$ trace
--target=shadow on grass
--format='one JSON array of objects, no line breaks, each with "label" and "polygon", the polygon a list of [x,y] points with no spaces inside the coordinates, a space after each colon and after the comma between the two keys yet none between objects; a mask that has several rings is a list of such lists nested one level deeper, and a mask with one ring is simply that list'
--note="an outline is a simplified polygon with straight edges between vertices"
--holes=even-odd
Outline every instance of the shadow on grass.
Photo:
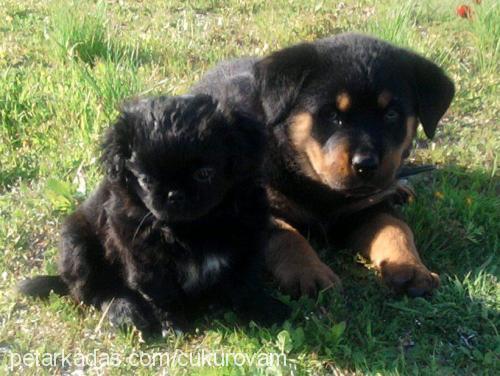
[{"label": "shadow on grass", "polygon": [[[285,341],[285,350],[289,359],[299,359],[301,354],[316,354],[325,367],[379,373],[489,374],[498,370],[498,328],[500,324],[498,301],[498,236],[500,229],[498,190],[499,179],[480,171],[468,171],[456,166],[446,166],[414,182],[418,196],[417,201],[403,209],[408,220],[415,230],[417,243],[426,264],[441,275],[443,286],[429,299],[396,296],[384,286],[374,272],[357,263],[355,253],[345,250],[334,253],[324,250],[325,258],[343,280],[343,293],[323,292],[317,300],[303,298],[292,302],[288,297],[282,296],[294,310],[290,320],[282,326],[266,329],[249,326],[240,327],[245,335],[257,341],[278,343]],[[201,330],[214,330],[226,337],[234,334],[234,322],[229,321],[225,320],[213,322],[210,318],[200,324]]]},{"label": "shadow on grass", "polygon": [[430,300],[399,298],[394,296],[369,272],[349,265],[343,266],[353,258],[352,253],[342,253],[333,265],[343,278],[349,315],[345,341],[346,348],[340,352],[341,363],[349,368],[354,366],[374,372],[392,369],[396,371],[456,373],[461,369],[471,372],[483,372],[494,369],[498,364],[497,345],[499,320],[497,295],[498,281],[498,236],[500,232],[499,203],[498,195],[499,178],[483,171],[467,170],[450,164],[413,182],[418,195],[416,202],[404,208],[404,213],[415,234],[417,246],[426,265],[441,275],[443,285]]}]

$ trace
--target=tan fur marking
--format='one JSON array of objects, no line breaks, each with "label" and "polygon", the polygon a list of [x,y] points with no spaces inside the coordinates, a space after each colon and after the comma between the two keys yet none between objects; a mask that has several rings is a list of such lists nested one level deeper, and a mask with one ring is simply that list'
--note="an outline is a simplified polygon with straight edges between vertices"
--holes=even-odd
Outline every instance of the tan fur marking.
[{"label": "tan fur marking", "polygon": [[377,213],[350,235],[349,246],[359,251],[373,263],[381,272],[383,279],[398,291],[405,290],[411,295],[418,296],[431,292],[439,286],[439,276],[429,271],[422,261],[416,248],[412,231],[406,223],[386,213]]},{"label": "tan fur marking", "polygon": [[321,261],[316,253],[305,238],[294,228],[286,222],[279,219],[274,219],[274,230],[270,238],[268,250],[266,253],[266,265],[269,271],[275,276],[281,287],[293,295],[312,295],[316,292],[317,288],[324,289],[335,285],[340,286],[340,279],[332,272],[330,268]]},{"label": "tan fur marking", "polygon": [[331,175],[338,179],[347,177],[351,171],[350,167],[349,154],[350,146],[347,140],[344,140],[344,142],[340,143],[332,150],[326,154],[325,158],[326,162],[325,163],[328,167],[329,175]]},{"label": "tan fur marking", "polygon": [[402,144],[402,151],[403,151],[409,147],[415,135],[417,126],[418,124],[416,117],[412,116],[409,116],[406,120],[406,136]]},{"label": "tan fur marking", "polygon": [[341,92],[343,93],[338,94],[336,98],[336,102],[338,110],[342,112],[345,112],[349,110],[351,106],[351,99],[350,95],[346,92]]},{"label": "tan fur marking", "polygon": [[415,248],[412,232],[407,224],[389,214],[381,213],[374,220],[369,222],[361,231],[359,238],[365,240],[361,250],[366,258],[367,256],[376,266],[380,267],[383,262],[388,261],[402,263],[421,263],[420,258]]},{"label": "tan fur marking", "polygon": [[395,173],[397,168],[401,165],[403,152],[410,147],[410,146],[415,134],[417,122],[415,117],[408,117],[406,123],[406,134],[405,138],[399,147],[394,149],[386,155],[381,164],[380,169],[382,176],[389,176]]},{"label": "tan fur marking", "polygon": [[290,123],[288,130],[290,139],[292,143],[301,157],[304,170],[309,176],[317,180],[322,180],[321,175],[324,169],[324,154],[321,147],[317,141],[313,138],[311,133],[314,121],[312,115],[307,112],[303,112],[294,116]]},{"label": "tan fur marking", "polygon": [[346,141],[327,153],[326,153],[319,143],[313,138],[311,133],[314,120],[310,113],[304,112],[294,116],[290,123],[289,130],[289,136],[292,143],[298,152],[302,155],[303,169],[309,176],[326,184],[331,184],[333,179],[338,180],[346,177],[350,173],[349,164],[349,146]]},{"label": "tan fur marking", "polygon": [[383,90],[379,96],[378,95],[377,101],[378,105],[381,109],[385,109],[392,99],[392,93],[391,93],[387,90]]},{"label": "tan fur marking", "polygon": [[328,167],[324,152],[318,142],[312,139],[305,145],[304,150],[307,156],[309,161],[313,168],[316,173],[324,180],[324,176],[328,169]]},{"label": "tan fur marking", "polygon": [[309,162],[316,174],[320,177],[321,181],[328,185],[336,185],[335,181],[343,180],[350,174],[349,161],[349,146],[346,142],[337,146],[332,150],[326,153],[315,140],[312,140],[306,144],[304,150]]}]

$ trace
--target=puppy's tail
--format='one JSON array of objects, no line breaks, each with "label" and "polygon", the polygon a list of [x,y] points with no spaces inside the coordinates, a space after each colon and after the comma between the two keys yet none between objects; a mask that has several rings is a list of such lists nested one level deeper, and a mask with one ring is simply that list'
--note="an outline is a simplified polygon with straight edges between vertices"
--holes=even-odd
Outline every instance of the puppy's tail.
[{"label": "puppy's tail", "polygon": [[23,294],[28,296],[40,298],[47,298],[51,291],[59,295],[68,295],[69,291],[68,287],[64,282],[60,276],[50,276],[39,276],[21,281],[17,286],[18,291]]}]

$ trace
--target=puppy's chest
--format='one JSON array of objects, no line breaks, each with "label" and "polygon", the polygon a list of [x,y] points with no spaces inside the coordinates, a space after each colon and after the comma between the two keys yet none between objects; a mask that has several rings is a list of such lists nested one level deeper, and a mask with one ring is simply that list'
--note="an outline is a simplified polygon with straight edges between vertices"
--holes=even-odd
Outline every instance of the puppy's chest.
[{"label": "puppy's chest", "polygon": [[291,223],[298,225],[307,225],[316,222],[318,215],[308,210],[292,200],[277,190],[267,186],[267,193],[271,206],[271,211],[274,217],[277,218],[283,219]]},{"label": "puppy's chest", "polygon": [[182,289],[188,292],[200,291],[211,287],[219,281],[229,272],[234,265],[235,260],[229,250],[234,248],[225,242],[221,242],[211,231],[204,233],[200,231],[197,232],[198,236],[194,239],[179,231],[172,232],[172,246],[176,249],[174,259],[177,279]]},{"label": "puppy's chest", "polygon": [[230,261],[227,256],[215,254],[207,254],[202,257],[196,259],[190,258],[176,262],[177,266],[179,281],[183,289],[188,292],[207,288],[217,283],[230,268]]},{"label": "puppy's chest", "polygon": [[152,232],[150,236],[134,251],[136,258],[134,264],[140,265],[139,269],[146,269],[153,272],[147,273],[146,278],[157,278],[153,276],[170,276],[166,279],[173,278],[181,289],[188,293],[195,293],[211,287],[223,278],[226,273],[231,271],[234,261],[227,249],[233,249],[225,243],[221,244],[220,239],[215,239],[211,236],[202,236],[202,234],[193,239],[192,235],[188,236],[183,232],[165,227]]}]

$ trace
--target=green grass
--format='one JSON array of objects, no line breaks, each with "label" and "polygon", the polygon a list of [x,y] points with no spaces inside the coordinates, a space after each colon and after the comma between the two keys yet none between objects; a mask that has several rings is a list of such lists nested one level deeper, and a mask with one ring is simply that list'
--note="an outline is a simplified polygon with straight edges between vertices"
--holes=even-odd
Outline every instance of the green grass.
[{"label": "green grass", "polygon": [[[271,353],[286,354],[287,365],[253,365],[220,367],[181,366],[138,368],[126,363],[105,369],[107,374],[123,374],[135,369],[139,374],[230,374],[437,374],[442,375],[499,374],[500,316],[499,256],[500,213],[498,163],[500,144],[499,111],[499,74],[500,6],[493,0],[476,5],[471,1],[439,0],[398,2],[369,0],[337,2],[309,0],[225,0],[122,2],[6,0],[0,10],[0,187],[0,374],[8,370],[11,353],[30,353],[113,354],[123,360],[131,354],[174,353],[175,349],[194,354],[203,350],[217,353],[238,352],[253,355]],[[416,162],[437,163],[441,169],[414,182],[419,199],[404,209],[425,263],[442,276],[442,287],[430,300],[395,297],[380,282],[373,271],[364,267],[353,252],[322,250],[322,255],[342,278],[345,290],[342,295],[327,291],[316,300],[289,301],[294,314],[281,328],[238,327],[231,314],[209,317],[199,322],[199,330],[193,335],[143,343],[136,332],[117,332],[101,321],[101,313],[86,307],[75,306],[69,299],[52,296],[48,302],[34,302],[18,296],[12,287],[24,276],[56,271],[58,231],[63,218],[91,191],[101,176],[96,157],[101,133],[117,114],[116,107],[127,97],[149,93],[181,94],[214,63],[228,57],[262,54],[304,40],[310,40],[346,31],[364,31],[420,52],[445,67],[456,83],[458,93],[434,140],[428,141],[420,134],[413,157]],[[57,366],[15,368],[15,374],[69,373],[80,369],[74,364],[67,368]],[[474,8],[473,19],[459,19],[454,9],[463,2]],[[84,369],[91,375],[104,371],[91,366]]]}]

